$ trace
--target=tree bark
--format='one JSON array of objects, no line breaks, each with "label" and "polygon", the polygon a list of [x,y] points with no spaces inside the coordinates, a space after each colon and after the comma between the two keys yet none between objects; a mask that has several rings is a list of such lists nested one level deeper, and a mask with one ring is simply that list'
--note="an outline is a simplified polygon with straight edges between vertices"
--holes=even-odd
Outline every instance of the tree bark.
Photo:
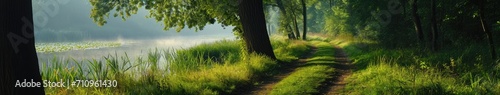
[{"label": "tree bark", "polygon": [[438,48],[437,37],[438,39],[438,33],[436,17],[436,0],[432,0],[431,3],[431,21],[432,37],[431,39],[432,43],[432,50],[436,51]]},{"label": "tree bark", "polygon": [[[2,0],[0,3],[0,32],[1,30],[0,44],[0,95],[9,95],[13,94],[18,95],[33,95],[44,94],[44,90],[43,85],[40,74],[39,69],[38,61],[35,48],[34,35],[33,19],[32,6],[31,0]],[[34,83],[35,82],[39,82],[41,83],[40,87],[14,87],[18,79],[21,84],[25,78],[27,82],[31,82],[32,79]]]},{"label": "tree bark", "polygon": [[296,19],[297,19],[296,16],[297,15],[293,12],[292,11],[293,19],[293,23],[295,27],[295,31],[296,37],[298,40],[300,38],[300,34],[298,26],[297,22],[298,23]]},{"label": "tree bark", "polygon": [[305,1],[303,0],[301,0],[302,5],[303,17],[303,30],[302,39],[305,40],[306,40],[307,25],[307,15]]},{"label": "tree bark", "polygon": [[490,50],[491,56],[493,60],[496,60],[497,58],[495,47],[493,39],[493,36],[490,28],[491,28],[489,23],[488,23],[486,19],[488,19],[485,16],[485,8],[484,8],[486,0],[479,0],[477,6],[478,4],[480,16],[480,20],[483,30],[487,36],[490,48]]},{"label": "tree bark", "polygon": [[243,31],[243,39],[244,39],[246,43],[247,51],[250,53],[255,53],[264,55],[269,57],[272,59],[276,59],[268,36],[266,31],[265,20],[263,9],[263,1],[261,0],[240,0],[240,3],[238,7],[240,19],[242,25]]},{"label": "tree bark", "polygon": [[424,35],[422,31],[422,28],[420,18],[418,13],[417,0],[413,0],[412,5],[412,11],[413,21],[415,26],[415,30],[418,38],[419,40],[419,41],[423,42],[424,40]]}]

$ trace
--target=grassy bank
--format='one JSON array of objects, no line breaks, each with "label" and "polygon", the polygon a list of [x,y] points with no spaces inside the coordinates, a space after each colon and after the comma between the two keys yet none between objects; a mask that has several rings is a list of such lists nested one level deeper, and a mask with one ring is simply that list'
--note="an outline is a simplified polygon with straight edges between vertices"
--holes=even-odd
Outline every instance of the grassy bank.
[{"label": "grassy bank", "polygon": [[388,49],[381,47],[374,43],[361,42],[360,40],[342,41],[337,40],[336,44],[341,44],[352,59],[354,59],[357,68],[352,76],[348,77],[348,83],[343,92],[346,94],[430,94],[456,94],[460,95],[467,94],[500,94],[500,80],[498,61],[491,60],[484,56],[488,54],[488,48],[482,44],[474,43],[459,45],[455,47],[445,47],[436,52],[429,51],[417,47],[411,48]]},{"label": "grassy bank", "polygon": [[[117,80],[117,87],[81,87],[59,88],[45,88],[47,94],[107,94],[111,93],[122,94],[213,94],[225,94],[232,93],[237,88],[247,85],[251,85],[254,79],[261,76],[279,66],[276,61],[261,55],[241,53],[241,47],[238,41],[225,41],[203,44],[186,49],[176,50],[163,49],[152,50],[145,56],[135,58],[135,62],[131,62],[129,56],[123,56],[111,55],[104,57],[105,61],[101,61],[93,59],[78,61],[69,59],[53,59],[50,65],[42,65],[42,79],[54,81],[61,79],[70,80]],[[278,59],[285,59],[292,60],[298,57],[302,53],[309,49],[305,43],[297,42],[290,42],[285,40],[273,39],[273,46],[275,51],[282,51],[276,53]],[[165,62],[170,63],[163,67],[159,67],[160,62]],[[72,67],[66,63],[73,62],[77,65]],[[290,53],[284,51],[294,51]]]}]

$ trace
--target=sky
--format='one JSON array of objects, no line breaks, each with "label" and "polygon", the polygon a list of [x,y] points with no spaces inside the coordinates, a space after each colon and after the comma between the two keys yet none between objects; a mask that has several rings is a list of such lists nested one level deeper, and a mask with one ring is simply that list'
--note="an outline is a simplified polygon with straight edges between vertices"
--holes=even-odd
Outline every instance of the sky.
[{"label": "sky", "polygon": [[113,40],[118,38],[131,39],[149,39],[164,38],[180,36],[189,36],[212,35],[224,35],[233,36],[232,27],[226,27],[225,29],[219,24],[207,25],[203,30],[196,32],[192,29],[185,28],[179,33],[174,30],[176,28],[164,31],[161,22],[157,23],[156,20],[144,17],[150,12],[144,9],[139,9],[138,13],[132,16],[125,21],[122,20],[121,17],[113,17],[112,15],[107,19],[108,23],[101,27],[94,23],[90,17],[90,12],[92,7],[87,0],[33,0],[33,9],[35,29],[35,39],[37,42],[70,41],[95,40]]}]

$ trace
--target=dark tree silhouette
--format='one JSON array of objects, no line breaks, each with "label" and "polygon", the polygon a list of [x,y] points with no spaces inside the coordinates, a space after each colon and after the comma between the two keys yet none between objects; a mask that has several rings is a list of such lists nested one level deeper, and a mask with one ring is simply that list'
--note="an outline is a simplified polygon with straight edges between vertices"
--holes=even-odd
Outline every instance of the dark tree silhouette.
[{"label": "dark tree silhouette", "polygon": [[304,0],[301,0],[302,5],[303,17],[303,30],[302,39],[305,40],[306,40],[307,26],[306,22],[307,24],[307,15],[306,8],[306,4]]},{"label": "dark tree silhouette", "polygon": [[31,0],[2,0],[0,3],[0,32],[1,30],[0,44],[0,95],[9,95],[13,94],[20,95],[29,95],[44,94],[43,86],[37,87],[15,87],[16,82],[18,79],[21,83],[24,79],[31,82],[31,78],[35,82],[42,82],[41,79],[37,57],[35,48],[34,35],[33,19],[32,6]]},{"label": "dark tree silhouette", "polygon": [[432,35],[431,39],[432,43],[431,41],[432,45],[430,46],[432,46],[432,50],[436,51],[438,48],[437,37],[438,39],[438,33],[436,17],[436,0],[432,0],[431,3],[431,27]]},{"label": "dark tree silhouette", "polygon": [[266,55],[272,58],[272,59],[276,59],[270,43],[269,37],[266,33],[265,19],[263,9],[263,4],[262,0],[241,0],[241,1],[238,8],[239,8],[239,13],[241,24],[242,24],[243,32],[244,39],[246,43],[248,52],[253,52]]},{"label": "dark tree silhouette", "polygon": [[412,10],[413,22],[415,26],[415,30],[419,40],[422,41],[424,40],[424,35],[422,31],[422,27],[419,15],[417,12],[418,12],[417,0],[413,0],[412,5]]},{"label": "dark tree silhouette", "polygon": [[490,28],[491,28],[485,15],[485,5],[487,1],[488,0],[474,0],[471,2],[474,2],[479,8],[479,15],[482,29],[483,29],[482,31],[486,34],[490,48],[490,51],[492,59],[495,60],[497,58],[495,48],[496,50],[493,40],[493,36]]}]

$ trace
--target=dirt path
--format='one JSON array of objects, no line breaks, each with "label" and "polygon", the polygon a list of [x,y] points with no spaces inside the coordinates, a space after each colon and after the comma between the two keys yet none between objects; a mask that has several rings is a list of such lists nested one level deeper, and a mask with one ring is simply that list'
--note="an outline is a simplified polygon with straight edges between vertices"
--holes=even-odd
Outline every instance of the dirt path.
[{"label": "dirt path", "polygon": [[276,84],[288,76],[296,70],[299,66],[304,64],[306,63],[308,58],[312,57],[312,56],[317,50],[317,48],[315,47],[311,47],[311,51],[307,54],[303,56],[296,61],[291,63],[286,63],[291,65],[281,65],[286,67],[282,67],[282,70],[276,70],[279,71],[278,74],[273,76],[266,79],[260,80],[262,81],[260,84],[253,87],[250,90],[242,92],[243,94],[244,95],[264,95],[269,94],[269,93]]},{"label": "dirt path", "polygon": [[345,87],[346,83],[346,81],[345,79],[352,74],[352,70],[354,67],[354,66],[349,59],[347,54],[342,48],[336,47],[335,52],[335,59],[336,64],[334,66],[336,72],[333,76],[333,78],[328,80],[320,89],[320,92],[324,94],[325,95],[337,95],[341,94],[340,91],[341,90]]}]

